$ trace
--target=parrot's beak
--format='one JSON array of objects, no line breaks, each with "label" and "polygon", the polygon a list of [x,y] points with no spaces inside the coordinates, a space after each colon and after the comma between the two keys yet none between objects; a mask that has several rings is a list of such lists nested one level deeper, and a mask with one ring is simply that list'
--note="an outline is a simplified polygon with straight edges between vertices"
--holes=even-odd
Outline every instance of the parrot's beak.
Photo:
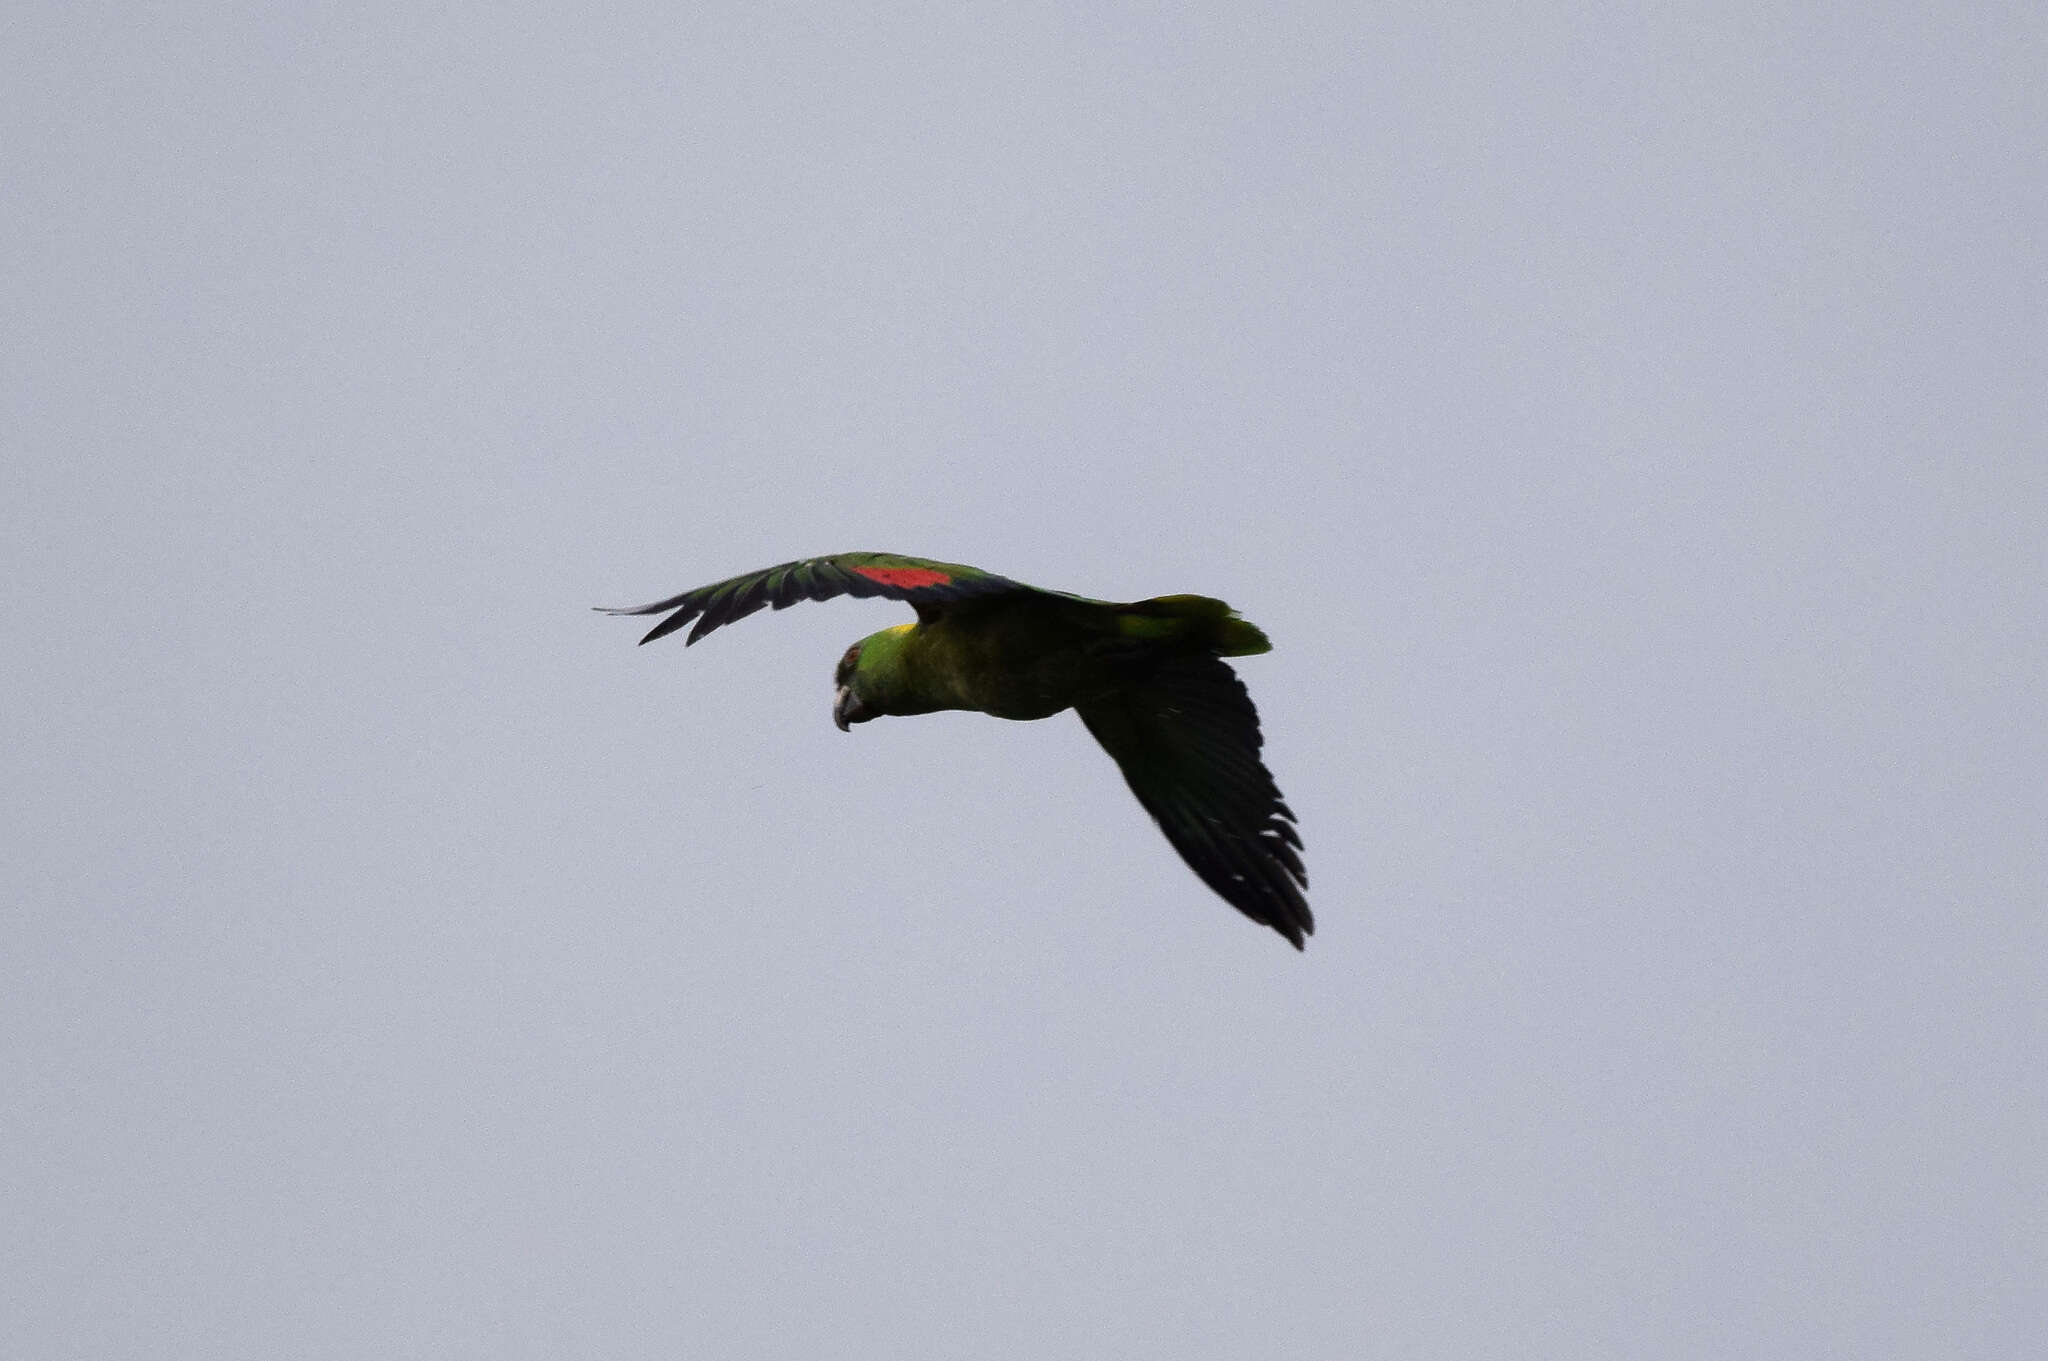
[{"label": "parrot's beak", "polygon": [[868,708],[850,686],[842,685],[836,689],[833,710],[833,716],[836,726],[843,732],[849,731],[852,724],[867,721],[878,716],[874,711]]}]

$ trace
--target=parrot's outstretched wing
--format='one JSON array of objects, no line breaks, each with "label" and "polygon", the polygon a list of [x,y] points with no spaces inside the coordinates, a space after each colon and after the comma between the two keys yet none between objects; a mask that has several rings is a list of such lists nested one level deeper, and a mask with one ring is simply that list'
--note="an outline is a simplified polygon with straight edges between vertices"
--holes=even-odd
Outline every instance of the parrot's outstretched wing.
[{"label": "parrot's outstretched wing", "polygon": [[635,607],[596,607],[612,615],[647,615],[674,611],[640,639],[644,645],[697,620],[685,641],[690,645],[715,629],[769,606],[778,610],[802,600],[824,600],[839,596],[881,597],[913,603],[921,619],[931,619],[955,601],[1013,594],[1037,594],[1036,589],[972,567],[893,554],[857,552],[828,555],[787,563],[718,582],[667,599]]},{"label": "parrot's outstretched wing", "polygon": [[1256,711],[1241,681],[1225,663],[1211,656],[1167,661],[1139,684],[1075,706],[1087,728],[1117,762],[1133,792],[1178,853],[1206,884],[1253,920],[1272,927],[1300,949],[1314,922],[1304,894],[1307,882],[1293,817],[1259,755],[1262,742]]}]

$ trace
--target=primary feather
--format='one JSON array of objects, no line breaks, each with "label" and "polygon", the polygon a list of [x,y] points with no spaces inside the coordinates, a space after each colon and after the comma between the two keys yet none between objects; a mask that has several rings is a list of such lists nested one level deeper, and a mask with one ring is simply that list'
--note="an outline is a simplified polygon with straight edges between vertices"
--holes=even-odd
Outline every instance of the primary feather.
[{"label": "primary feather", "polygon": [[843,553],[796,561],[727,579],[660,601],[633,607],[597,607],[611,615],[638,616],[675,611],[641,638],[642,644],[661,638],[696,620],[685,645],[693,644],[709,632],[770,606],[778,611],[801,600],[824,601],[838,596],[879,597],[908,601],[917,607],[921,618],[936,607],[957,600],[1032,590],[1010,580],[966,566],[884,553]]},{"label": "primary feather", "polygon": [[1075,705],[1084,725],[1117,762],[1134,794],[1182,858],[1206,884],[1252,919],[1275,929],[1299,948],[1314,925],[1304,894],[1307,881],[1293,816],[1258,755],[1263,741],[1250,697],[1231,667],[1211,655],[1163,662],[1149,678]]}]

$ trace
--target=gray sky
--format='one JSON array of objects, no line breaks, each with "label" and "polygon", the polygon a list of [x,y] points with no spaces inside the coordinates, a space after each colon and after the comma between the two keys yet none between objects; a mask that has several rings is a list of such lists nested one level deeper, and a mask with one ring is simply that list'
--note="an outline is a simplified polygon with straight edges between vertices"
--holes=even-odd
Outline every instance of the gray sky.
[{"label": "gray sky", "polygon": [[[75,6],[25,0],[0,21],[4,602],[0,1006],[0,1350],[17,1357],[2011,1357],[2048,1331],[2047,432],[2041,386],[2048,346],[2048,26],[2038,5],[1613,7],[1234,5]],[[847,601],[753,619],[688,651],[592,614],[793,557],[856,547],[927,554],[1094,596],[1223,595],[1278,644],[1241,664],[1306,841],[1320,930],[1303,957],[1217,901],[1178,863],[1079,724],[942,715],[832,730],[830,670],[845,644],[908,613]]]}]

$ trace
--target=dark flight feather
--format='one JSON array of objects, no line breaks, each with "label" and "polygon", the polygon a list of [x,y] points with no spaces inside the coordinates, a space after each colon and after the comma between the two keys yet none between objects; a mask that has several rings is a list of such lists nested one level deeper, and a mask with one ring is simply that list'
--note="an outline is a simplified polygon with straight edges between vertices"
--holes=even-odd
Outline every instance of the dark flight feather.
[{"label": "dark flight feather", "polygon": [[800,600],[820,601],[842,596],[888,598],[912,603],[922,620],[932,618],[956,601],[1018,593],[1051,594],[972,567],[884,553],[843,553],[792,562],[711,584],[664,600],[633,607],[597,607],[611,615],[649,615],[673,611],[640,640],[650,643],[696,621],[685,641],[688,646],[714,630],[770,606],[778,611]]},{"label": "dark flight feather", "polygon": [[1234,671],[1218,658],[1202,656],[1165,661],[1145,682],[1075,706],[1085,725],[1118,764],[1134,794],[1182,858],[1210,888],[1255,921],[1273,927],[1299,949],[1314,927],[1305,896],[1307,878],[1298,853],[1300,839],[1274,782],[1258,756],[1262,743],[1255,707]]}]

